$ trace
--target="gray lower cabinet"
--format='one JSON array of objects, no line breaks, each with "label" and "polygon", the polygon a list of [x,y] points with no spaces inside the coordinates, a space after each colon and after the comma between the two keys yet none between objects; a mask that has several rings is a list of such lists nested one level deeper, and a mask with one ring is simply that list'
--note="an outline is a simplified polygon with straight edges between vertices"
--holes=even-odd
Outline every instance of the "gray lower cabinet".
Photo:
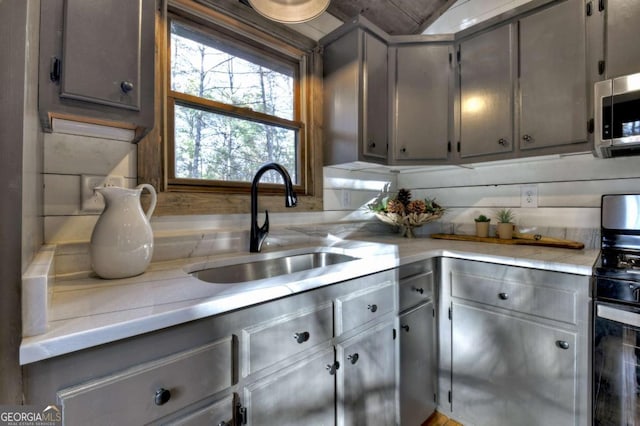
[{"label": "gray lower cabinet", "polygon": [[401,44],[389,48],[390,72],[394,76],[395,93],[390,96],[390,106],[393,110],[392,117],[392,163],[399,164],[423,163],[432,160],[447,160],[450,148],[450,129],[452,121],[452,95],[453,71],[450,59],[453,49],[452,43],[417,43],[415,44]]},{"label": "gray lower cabinet", "polygon": [[39,78],[39,108],[42,125],[45,130],[51,130],[53,118],[61,118],[134,129],[138,139],[154,126],[155,19],[155,0],[48,0],[41,3],[41,24]]},{"label": "gray lower cabinet", "polygon": [[302,424],[324,426],[335,425],[334,395],[335,389],[335,375],[330,370],[334,363],[334,347],[330,346],[308,356],[292,365],[288,365],[281,370],[244,388],[244,402],[246,409],[248,424],[257,426],[262,425],[296,426]]},{"label": "gray lower cabinet", "polygon": [[590,310],[589,277],[576,275],[444,258],[443,263],[441,306],[440,314],[450,320],[442,322],[439,329],[441,345],[439,382],[441,393],[448,392],[448,400],[440,403],[443,410],[464,424],[483,425],[590,425],[589,380],[589,315]]},{"label": "gray lower cabinet", "polygon": [[404,426],[419,426],[435,411],[437,400],[437,357],[435,309],[433,301],[428,302],[399,316],[398,338],[399,342],[399,379],[398,383],[399,393],[399,406],[400,424]]},{"label": "gray lower cabinet", "polygon": [[350,338],[341,342],[336,345],[336,358],[340,368],[336,371],[337,379],[337,425],[344,426],[358,425],[379,426],[388,426],[396,423],[396,415],[395,396],[396,390],[395,367],[395,355],[393,335],[394,330],[392,321],[385,321]]},{"label": "gray lower cabinet", "polygon": [[[640,72],[640,43],[632,42],[640,37],[640,27],[638,24],[638,17],[640,17],[640,3],[636,0],[607,0],[605,3],[605,9],[600,12],[605,14],[606,25],[605,50],[605,75],[609,78]],[[598,13],[595,9],[593,13]]]},{"label": "gray lower cabinet", "polygon": [[233,415],[235,408],[235,399],[233,394],[221,400],[216,401],[204,407],[187,414],[171,420],[162,421],[161,425],[182,426],[233,426]]}]

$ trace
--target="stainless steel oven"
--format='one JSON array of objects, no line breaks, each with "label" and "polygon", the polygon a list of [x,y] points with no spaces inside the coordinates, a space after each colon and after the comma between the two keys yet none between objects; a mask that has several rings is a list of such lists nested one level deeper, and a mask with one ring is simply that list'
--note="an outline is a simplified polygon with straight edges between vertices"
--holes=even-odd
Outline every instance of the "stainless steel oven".
[{"label": "stainless steel oven", "polygon": [[594,142],[595,154],[600,157],[609,157],[640,154],[640,73],[602,81],[595,83],[594,90],[595,111],[594,116]]},{"label": "stainless steel oven", "polygon": [[601,252],[594,268],[593,372],[593,424],[600,426],[625,426],[640,425],[640,194],[619,195],[603,195],[601,215]]}]

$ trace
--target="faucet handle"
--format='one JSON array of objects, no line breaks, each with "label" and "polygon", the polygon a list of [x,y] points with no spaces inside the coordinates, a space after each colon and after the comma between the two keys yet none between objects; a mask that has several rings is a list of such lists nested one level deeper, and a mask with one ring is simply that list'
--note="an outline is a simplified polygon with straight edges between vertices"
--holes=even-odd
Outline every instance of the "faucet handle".
[{"label": "faucet handle", "polygon": [[295,207],[297,204],[297,194],[292,190],[290,194],[288,194],[286,199],[285,206],[286,207]]},{"label": "faucet handle", "polygon": [[265,220],[263,225],[259,228],[260,234],[264,233],[264,235],[263,239],[269,231],[269,221],[268,210],[265,210]]}]

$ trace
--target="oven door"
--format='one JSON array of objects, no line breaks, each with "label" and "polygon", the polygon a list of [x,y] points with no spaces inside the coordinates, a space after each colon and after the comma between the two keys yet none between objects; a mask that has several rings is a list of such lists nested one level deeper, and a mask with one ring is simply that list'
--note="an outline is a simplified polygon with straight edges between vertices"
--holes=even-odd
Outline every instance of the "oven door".
[{"label": "oven door", "polygon": [[594,352],[593,413],[594,425],[621,426],[640,425],[640,361],[640,308],[636,308],[617,304],[596,302],[595,307],[594,334]]}]

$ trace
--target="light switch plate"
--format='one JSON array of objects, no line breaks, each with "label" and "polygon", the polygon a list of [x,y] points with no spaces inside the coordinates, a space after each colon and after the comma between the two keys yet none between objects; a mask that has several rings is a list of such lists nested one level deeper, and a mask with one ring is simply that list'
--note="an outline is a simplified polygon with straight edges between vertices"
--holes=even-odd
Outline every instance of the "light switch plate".
[{"label": "light switch plate", "polygon": [[94,191],[94,188],[102,186],[113,186],[124,187],[124,177],[112,175],[107,176],[87,175],[81,175],[81,211],[85,213],[100,213],[104,208],[105,204],[102,196]]},{"label": "light switch plate", "polygon": [[520,190],[521,188],[521,207],[526,208],[538,208],[538,189],[537,185],[533,184],[531,185],[521,185]]}]

